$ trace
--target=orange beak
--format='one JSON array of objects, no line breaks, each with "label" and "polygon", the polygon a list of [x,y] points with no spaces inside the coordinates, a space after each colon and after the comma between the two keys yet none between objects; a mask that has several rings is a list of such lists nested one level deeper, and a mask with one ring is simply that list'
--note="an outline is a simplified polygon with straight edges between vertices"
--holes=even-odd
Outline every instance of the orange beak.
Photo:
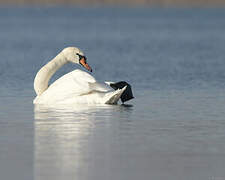
[{"label": "orange beak", "polygon": [[89,63],[87,63],[85,58],[81,58],[83,59],[79,59],[81,60],[79,61],[81,65],[89,71],[92,72],[92,68],[87,64]]}]

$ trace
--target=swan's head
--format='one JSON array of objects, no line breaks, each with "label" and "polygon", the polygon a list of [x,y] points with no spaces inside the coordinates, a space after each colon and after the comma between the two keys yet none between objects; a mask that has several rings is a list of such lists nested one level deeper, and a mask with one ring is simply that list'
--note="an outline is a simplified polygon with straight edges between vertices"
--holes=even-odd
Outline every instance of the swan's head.
[{"label": "swan's head", "polygon": [[66,58],[67,60],[68,61],[74,63],[80,64],[89,71],[92,72],[92,68],[90,67],[86,61],[87,59],[84,55],[84,53],[79,49],[75,47],[69,47],[65,48],[62,52]]}]

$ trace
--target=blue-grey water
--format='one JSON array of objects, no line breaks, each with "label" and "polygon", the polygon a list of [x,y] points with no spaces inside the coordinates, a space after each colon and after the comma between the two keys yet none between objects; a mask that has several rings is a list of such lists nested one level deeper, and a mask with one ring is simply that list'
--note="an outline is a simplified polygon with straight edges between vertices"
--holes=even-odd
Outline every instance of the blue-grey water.
[{"label": "blue-grey water", "polygon": [[[0,7],[0,179],[5,180],[50,180],[70,180],[74,179],[85,180],[150,180],[225,180],[225,174],[225,29],[225,9],[189,9],[127,8],[114,8],[38,7]],[[93,70],[93,75],[100,81],[114,81],[125,80],[131,84],[135,98],[127,103],[133,106],[92,106],[78,105],[73,107],[57,108],[35,106],[31,103],[35,96],[33,88],[33,80],[36,72],[66,46],[77,46],[84,51]],[[58,71],[51,82],[66,73],[81,66],[69,64]]]}]

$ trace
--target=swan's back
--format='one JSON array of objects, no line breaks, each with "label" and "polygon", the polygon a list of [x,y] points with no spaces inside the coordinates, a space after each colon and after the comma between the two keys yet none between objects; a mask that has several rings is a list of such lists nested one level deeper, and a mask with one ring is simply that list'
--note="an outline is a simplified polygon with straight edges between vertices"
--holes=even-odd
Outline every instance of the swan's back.
[{"label": "swan's back", "polygon": [[104,92],[107,92],[111,90],[110,88],[105,85],[96,82],[95,78],[86,72],[78,69],[75,70],[63,76],[50,85],[47,90],[43,92],[40,96],[38,96],[34,99],[34,103],[41,104],[51,104],[55,103],[57,104],[62,103],[66,103],[66,104],[74,102],[81,103],[79,102],[85,103],[89,102],[96,103],[101,103],[103,102],[98,102],[103,100]]}]

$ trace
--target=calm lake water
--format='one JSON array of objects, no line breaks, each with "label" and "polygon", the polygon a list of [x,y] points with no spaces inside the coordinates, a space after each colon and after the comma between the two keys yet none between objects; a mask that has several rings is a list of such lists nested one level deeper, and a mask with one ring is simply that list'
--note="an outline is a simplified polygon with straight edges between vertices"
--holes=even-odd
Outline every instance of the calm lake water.
[{"label": "calm lake water", "polygon": [[[70,180],[74,179],[85,180],[150,180],[225,180],[225,70],[225,9],[184,9],[112,8],[87,8],[65,7],[40,8],[34,7],[0,7],[0,143],[0,179],[7,180],[50,180]],[[100,81],[116,81],[125,80],[131,84],[135,98],[128,102],[129,106],[94,106],[76,105],[72,107],[54,108],[32,105],[35,94],[33,88],[33,79],[38,70],[66,46],[77,46],[84,51],[93,70],[93,75]],[[63,74],[81,66],[69,64],[64,67],[53,77],[52,82]]]}]

